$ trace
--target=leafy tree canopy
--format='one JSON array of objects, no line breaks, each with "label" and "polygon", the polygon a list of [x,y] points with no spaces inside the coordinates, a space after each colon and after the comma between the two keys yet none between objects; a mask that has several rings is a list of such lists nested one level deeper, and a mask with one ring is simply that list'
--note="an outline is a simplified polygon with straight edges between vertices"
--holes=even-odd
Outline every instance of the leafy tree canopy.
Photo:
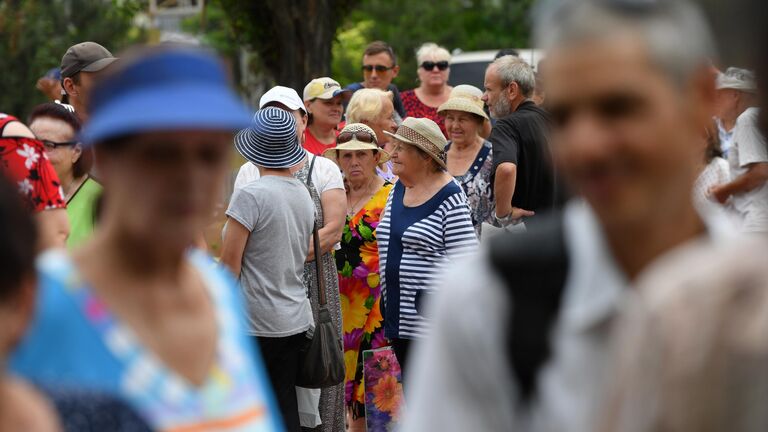
[{"label": "leafy tree canopy", "polygon": [[36,81],[50,69],[59,66],[62,57],[69,46],[82,41],[96,41],[114,53],[142,36],[132,25],[133,16],[145,7],[141,0],[0,0],[0,61],[5,72],[0,83],[0,110],[24,118],[35,105],[46,101],[45,96],[35,89]]}]

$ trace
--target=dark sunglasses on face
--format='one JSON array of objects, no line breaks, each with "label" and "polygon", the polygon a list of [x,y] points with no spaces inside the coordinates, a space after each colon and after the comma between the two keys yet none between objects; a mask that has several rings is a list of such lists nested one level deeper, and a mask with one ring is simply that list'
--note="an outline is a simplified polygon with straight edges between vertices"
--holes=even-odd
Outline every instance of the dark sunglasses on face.
[{"label": "dark sunglasses on face", "polygon": [[48,149],[52,150],[61,147],[68,147],[76,145],[80,143],[77,141],[55,142],[48,140],[41,140],[41,141],[46,149]]},{"label": "dark sunglasses on face", "polygon": [[438,62],[426,61],[421,64],[422,68],[428,71],[431,71],[436,67],[441,71],[448,69],[449,65],[449,61],[440,61]]},{"label": "dark sunglasses on face", "polygon": [[362,67],[362,71],[370,73],[375,70],[377,73],[381,73],[385,72],[394,68],[394,67],[395,66],[389,67],[382,65],[363,65]]},{"label": "dark sunglasses on face", "polygon": [[338,135],[337,140],[337,144],[343,144],[351,141],[355,139],[362,142],[374,144],[378,145],[376,137],[372,134],[368,132],[362,131],[357,131],[355,132],[343,132]]}]

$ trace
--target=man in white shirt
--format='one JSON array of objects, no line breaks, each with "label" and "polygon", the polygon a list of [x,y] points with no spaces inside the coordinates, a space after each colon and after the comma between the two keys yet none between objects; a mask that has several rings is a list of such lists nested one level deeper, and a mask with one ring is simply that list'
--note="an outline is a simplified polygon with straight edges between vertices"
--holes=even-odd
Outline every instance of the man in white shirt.
[{"label": "man in white shirt", "polygon": [[547,101],[554,125],[552,139],[553,155],[564,180],[580,198],[569,202],[561,215],[522,234],[508,234],[492,239],[490,249],[450,271],[429,313],[433,318],[433,333],[415,350],[403,430],[409,432],[430,430],[451,431],[595,431],[610,357],[615,318],[629,296],[631,284],[649,265],[695,240],[707,241],[728,235],[728,224],[696,212],[691,199],[692,186],[700,168],[701,136],[715,108],[714,79],[707,64],[714,47],[706,23],[693,5],[685,1],[580,0],[543,13],[537,27],[540,44],[549,54],[543,78],[547,83]]},{"label": "man in white shirt", "polygon": [[[731,197],[733,206],[742,218],[740,229],[744,232],[768,232],[768,148],[764,137],[758,127],[759,108],[749,106],[737,119],[733,136],[733,144],[728,156],[731,176],[730,182],[712,188],[711,195],[720,202],[725,203]],[[751,102],[755,103],[756,95],[752,95]]]},{"label": "man in white shirt", "polygon": [[738,118],[746,109],[754,104],[754,96],[757,91],[757,86],[753,72],[748,70],[729,66],[724,73],[719,73],[716,82],[717,95],[716,104],[716,121],[723,156],[727,158],[733,142],[734,130]]}]

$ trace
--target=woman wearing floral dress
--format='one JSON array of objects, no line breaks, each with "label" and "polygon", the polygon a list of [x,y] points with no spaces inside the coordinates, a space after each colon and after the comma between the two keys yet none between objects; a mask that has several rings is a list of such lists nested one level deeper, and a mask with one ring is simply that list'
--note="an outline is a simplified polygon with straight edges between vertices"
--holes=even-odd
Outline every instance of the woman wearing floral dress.
[{"label": "woman wearing floral dress", "polygon": [[379,274],[379,258],[375,232],[392,186],[376,174],[376,166],[389,158],[388,154],[379,148],[374,131],[363,124],[348,124],[338,136],[336,147],[325,152],[325,156],[338,162],[348,183],[347,198],[348,210],[340,249],[335,252],[341,300],[346,373],[345,386],[345,400],[351,415],[350,431],[365,430],[364,415],[364,390],[362,382],[362,351],[388,345],[384,338],[380,305],[381,290]]},{"label": "woman wearing floral dress", "polygon": [[471,212],[471,218],[478,238],[480,240],[483,222],[495,223],[493,216],[495,204],[493,194],[491,176],[493,172],[492,144],[479,135],[489,116],[483,111],[482,91],[470,85],[460,85],[454,88],[448,101],[439,107],[438,112],[444,118],[447,133],[450,141],[446,147],[446,163],[448,171],[461,185],[466,195]]}]

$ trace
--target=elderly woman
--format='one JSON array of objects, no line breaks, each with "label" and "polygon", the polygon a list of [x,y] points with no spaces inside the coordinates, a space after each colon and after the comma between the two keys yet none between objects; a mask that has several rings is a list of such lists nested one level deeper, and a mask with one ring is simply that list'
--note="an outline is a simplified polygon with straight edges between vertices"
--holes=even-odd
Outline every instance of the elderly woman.
[{"label": "elderly woman", "polygon": [[95,225],[97,204],[102,191],[101,185],[89,175],[83,148],[76,138],[81,126],[78,117],[60,104],[47,103],[35,107],[29,117],[29,127],[45,147],[47,157],[51,162],[59,178],[67,206],[67,213],[70,223],[70,234],[66,243],[70,249],[79,245],[91,235]]},{"label": "elderly woman", "polygon": [[439,125],[443,135],[447,136],[443,119],[437,112],[437,108],[448,100],[452,89],[448,84],[451,55],[446,49],[433,43],[425,43],[417,50],[417,61],[419,66],[417,72],[420,85],[418,88],[401,92],[401,98],[408,117],[425,118],[433,120]]},{"label": "elderly woman", "polygon": [[493,172],[492,144],[480,136],[484,126],[489,119],[483,108],[482,91],[470,85],[459,85],[453,89],[450,99],[439,108],[438,112],[445,120],[446,129],[450,140],[446,147],[446,163],[448,172],[460,183],[467,197],[474,227],[478,237],[480,239],[483,222],[493,222],[494,203],[491,176]]},{"label": "elderly woman", "polygon": [[[289,168],[290,173],[305,184],[311,172],[312,184],[310,191],[318,218],[320,243],[322,251],[321,262],[324,268],[328,307],[337,330],[341,335],[342,327],[342,317],[341,304],[338,292],[338,280],[332,252],[341,238],[343,228],[346,204],[344,181],[338,167],[330,160],[312,154],[305,149],[303,158],[296,164]],[[260,100],[260,108],[275,107],[291,113],[295,120],[299,142],[303,142],[306,118],[301,100],[294,90],[278,86],[265,93]],[[323,388],[320,396],[319,413],[322,423],[317,430],[338,430],[344,426],[344,389],[342,384],[338,386]],[[315,265],[315,255],[313,241],[308,240],[309,250],[303,269],[303,282],[310,295],[310,302],[315,320],[317,321],[319,308],[318,283]],[[235,181],[235,189],[239,190],[260,179],[259,169],[251,162],[247,162],[241,168]]]},{"label": "elderly woman", "polygon": [[18,190],[28,208],[33,211],[40,231],[38,238],[38,250],[52,248],[64,248],[70,229],[66,208],[58,177],[50,161],[44,155],[45,150],[41,141],[37,140],[31,130],[14,117],[0,112],[0,172],[18,185]]},{"label": "elderly woman", "polygon": [[389,197],[377,231],[380,255],[380,272],[384,297],[384,323],[385,335],[391,342],[402,367],[407,363],[410,340],[427,336],[429,323],[417,306],[425,293],[436,288],[438,282],[451,261],[475,252],[478,244],[465,194],[453,178],[445,170],[445,147],[447,143],[436,123],[428,119],[407,118],[394,134],[385,131],[398,142],[392,155],[394,170],[399,179]]},{"label": "elderly woman", "polygon": [[[352,123],[361,123],[370,127],[374,132],[379,146],[389,154],[395,145],[383,131],[396,132],[397,126],[394,117],[393,93],[375,89],[361,89],[354,93],[347,107],[347,122]],[[381,162],[377,170],[378,175],[390,183],[396,182],[396,177],[393,173],[391,161]]]},{"label": "elderly woman", "polygon": [[335,139],[338,134],[338,128],[344,113],[344,102],[348,100],[351,94],[351,90],[343,89],[337,81],[327,77],[323,77],[312,80],[305,87],[303,93],[304,104],[309,117],[308,126],[305,131],[304,148],[313,154],[320,155],[327,149],[335,146]]},{"label": "elderly woman", "polygon": [[389,156],[379,145],[373,129],[363,124],[349,123],[338,135],[336,148],[326,150],[325,155],[339,164],[348,184],[347,197],[347,215],[340,249],[335,252],[341,298],[346,372],[346,404],[350,411],[353,422],[351,430],[366,430],[363,419],[365,404],[363,383],[362,351],[385,346],[380,307],[381,290],[379,272],[379,260],[376,231],[383,209],[393,185],[376,174],[377,165],[388,160]]},{"label": "elderly woman", "polygon": [[[229,87],[223,67],[213,56],[189,49],[162,47],[126,56],[93,90],[91,97],[92,117],[81,135],[85,144],[94,146],[106,194],[99,230],[71,256],[58,251],[48,253],[39,259],[40,283],[36,313],[31,328],[10,363],[17,374],[54,386],[67,383],[124,397],[157,430],[209,430],[225,424],[244,430],[282,430],[261,358],[245,327],[244,305],[233,277],[200,251],[190,251],[188,247],[207,223],[224,183],[229,164],[233,131],[248,125],[249,114]],[[205,95],[206,105],[198,103],[201,94]]]}]

